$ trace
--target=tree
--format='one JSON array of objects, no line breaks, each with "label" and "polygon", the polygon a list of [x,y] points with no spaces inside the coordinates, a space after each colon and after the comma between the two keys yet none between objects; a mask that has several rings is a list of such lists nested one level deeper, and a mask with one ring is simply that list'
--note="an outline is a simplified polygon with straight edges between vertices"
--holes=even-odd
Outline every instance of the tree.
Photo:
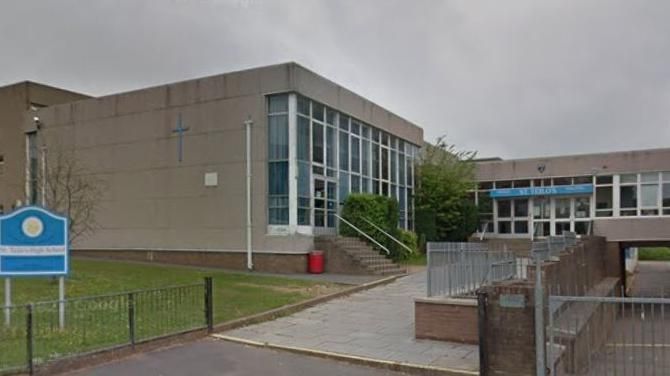
[{"label": "tree", "polygon": [[44,196],[44,205],[51,210],[66,216],[69,220],[69,226],[70,242],[90,233],[96,228],[96,214],[104,186],[104,181],[94,175],[82,164],[73,151],[65,151],[61,149],[52,150],[50,149],[43,160],[44,164],[42,168],[43,177],[39,179],[41,191]]},{"label": "tree", "polygon": [[472,189],[474,182],[474,165],[471,161],[477,153],[470,151],[458,151],[455,146],[447,143],[444,137],[439,137],[434,145],[427,143],[423,147],[417,168],[417,187],[415,195],[416,219],[416,229],[423,241],[464,241],[476,230],[478,213],[477,208],[469,197],[468,191]]}]

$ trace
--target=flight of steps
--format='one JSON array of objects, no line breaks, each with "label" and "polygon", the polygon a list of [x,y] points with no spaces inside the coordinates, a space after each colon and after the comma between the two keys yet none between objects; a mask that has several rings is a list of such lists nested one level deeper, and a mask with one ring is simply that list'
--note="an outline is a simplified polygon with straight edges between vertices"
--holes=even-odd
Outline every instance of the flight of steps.
[{"label": "flight of steps", "polygon": [[369,274],[382,275],[390,275],[405,274],[407,270],[373,248],[363,241],[353,237],[333,236],[318,236],[315,242],[317,244],[323,244],[327,247],[330,247],[332,252],[338,252],[345,255],[361,268],[366,270]]}]

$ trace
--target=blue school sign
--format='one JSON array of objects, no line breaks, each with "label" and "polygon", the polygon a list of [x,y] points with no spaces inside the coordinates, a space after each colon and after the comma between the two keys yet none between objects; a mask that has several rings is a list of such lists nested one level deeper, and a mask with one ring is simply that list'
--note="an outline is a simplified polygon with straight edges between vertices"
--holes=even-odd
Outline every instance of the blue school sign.
[{"label": "blue school sign", "polygon": [[68,226],[68,219],[52,213],[42,208],[30,206],[21,208],[5,216],[0,216],[0,277],[31,276],[60,276],[67,275],[69,271]]},{"label": "blue school sign", "polygon": [[591,195],[593,192],[593,184],[575,184],[577,185],[555,186],[540,187],[518,188],[498,189],[490,190],[490,198],[509,198],[522,197],[545,196],[585,195]]}]

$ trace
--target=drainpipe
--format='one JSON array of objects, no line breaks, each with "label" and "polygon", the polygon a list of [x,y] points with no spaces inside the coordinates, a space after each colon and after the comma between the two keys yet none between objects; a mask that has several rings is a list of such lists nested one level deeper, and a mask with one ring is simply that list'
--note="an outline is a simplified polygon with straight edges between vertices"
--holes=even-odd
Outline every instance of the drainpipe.
[{"label": "drainpipe", "polygon": [[253,270],[252,247],[252,211],[251,178],[252,176],[251,171],[251,127],[253,122],[250,118],[244,122],[246,133],[246,236],[247,258],[247,268],[250,272]]}]

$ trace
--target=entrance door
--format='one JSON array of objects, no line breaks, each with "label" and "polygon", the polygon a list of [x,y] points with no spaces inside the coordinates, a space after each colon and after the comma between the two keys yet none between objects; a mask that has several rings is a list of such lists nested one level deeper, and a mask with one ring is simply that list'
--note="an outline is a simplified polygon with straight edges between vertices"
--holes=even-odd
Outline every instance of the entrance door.
[{"label": "entrance door", "polygon": [[315,231],[315,233],[334,233],[336,226],[337,194],[337,185],[335,181],[330,180],[320,177],[316,177],[314,180],[314,188],[313,197],[314,203],[313,220]]}]

